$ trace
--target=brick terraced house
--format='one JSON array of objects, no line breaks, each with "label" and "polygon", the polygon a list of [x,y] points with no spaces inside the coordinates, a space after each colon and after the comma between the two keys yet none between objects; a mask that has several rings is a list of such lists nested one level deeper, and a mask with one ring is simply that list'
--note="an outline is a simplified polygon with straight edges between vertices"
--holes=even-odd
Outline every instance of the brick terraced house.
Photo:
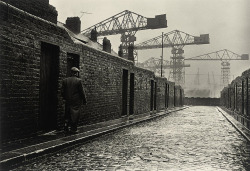
[{"label": "brick terraced house", "polygon": [[135,66],[133,61],[120,57],[114,51],[104,51],[102,45],[87,37],[85,37],[79,33],[80,27],[79,18],[71,18],[64,24],[57,21],[57,12],[55,8],[49,4],[49,0],[0,0],[0,82],[1,142],[9,141],[41,134],[42,133],[54,130],[61,131],[63,126],[64,106],[64,102],[61,95],[61,84],[62,80],[69,75],[70,68],[75,66],[80,68],[80,75],[86,92],[87,100],[87,104],[84,108],[79,125],[84,125],[108,121],[147,113],[151,113],[173,107],[183,105],[184,93],[182,88],[169,81],[165,78],[158,78],[153,72]]}]

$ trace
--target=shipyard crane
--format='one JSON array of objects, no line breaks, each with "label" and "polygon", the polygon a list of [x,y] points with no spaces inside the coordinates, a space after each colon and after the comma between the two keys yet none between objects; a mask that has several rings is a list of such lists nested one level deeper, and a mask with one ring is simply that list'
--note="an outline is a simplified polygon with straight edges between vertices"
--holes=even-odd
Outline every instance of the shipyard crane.
[{"label": "shipyard crane", "polygon": [[200,78],[199,67],[198,70],[194,80],[194,85],[195,85],[199,86],[200,84]]},{"label": "shipyard crane", "polygon": [[229,84],[230,70],[230,61],[233,60],[249,60],[249,54],[247,54],[239,55],[233,52],[226,49],[222,50],[221,50],[213,52],[206,54],[201,55],[189,58],[184,59],[187,60],[193,60],[197,61],[206,60],[214,60],[221,61],[221,83],[223,86],[224,87],[228,85]]},{"label": "shipyard crane", "polygon": [[[142,63],[137,63],[137,66],[142,68],[150,70],[157,74],[158,75],[162,75],[160,74],[161,72],[161,68],[166,69],[170,68],[170,62],[166,60],[163,60],[163,64],[161,63],[161,59],[152,57]],[[164,75],[164,71],[163,69],[163,73]]]},{"label": "shipyard crane", "polygon": [[119,13],[86,29],[80,32],[88,37],[93,29],[97,30],[98,36],[103,36],[121,34],[121,44],[123,55],[124,57],[128,57],[128,47],[132,45],[133,47],[136,40],[136,39],[135,35],[137,31],[142,30],[151,29],[166,28],[167,26],[166,14],[160,15],[156,15],[155,18],[147,18],[143,16],[133,12],[126,10],[124,11]]},{"label": "shipyard crane", "polygon": [[135,45],[135,54],[138,55],[138,50],[142,50],[160,48],[172,48],[171,52],[173,56],[171,58],[170,65],[171,71],[170,69],[169,79],[174,81],[176,84],[183,85],[185,82],[185,72],[184,68],[186,67],[190,67],[190,65],[186,65],[184,62],[183,52],[184,53],[183,47],[186,45],[194,45],[205,44],[209,44],[209,34],[202,34],[198,37],[199,36],[193,36],[184,32],[178,30],[174,30],[172,31],[164,34],[151,39]]},{"label": "shipyard crane", "polygon": [[216,97],[217,88],[217,84],[216,84],[214,76],[214,72],[212,72],[213,80],[213,89],[212,93],[213,91],[212,97]]}]

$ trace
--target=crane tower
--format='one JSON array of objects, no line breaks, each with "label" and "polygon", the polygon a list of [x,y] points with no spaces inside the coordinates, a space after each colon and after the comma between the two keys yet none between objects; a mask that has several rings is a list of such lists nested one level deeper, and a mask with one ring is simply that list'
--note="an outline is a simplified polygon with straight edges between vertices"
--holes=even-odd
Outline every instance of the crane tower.
[{"label": "crane tower", "polygon": [[127,58],[128,56],[128,47],[130,46],[134,46],[134,41],[135,43],[136,39],[135,35],[137,31],[142,30],[151,29],[166,28],[167,26],[166,14],[160,15],[156,15],[155,18],[147,18],[143,16],[133,12],[126,10],[124,11],[119,13],[86,29],[81,32],[85,35],[89,37],[91,32],[94,28],[98,32],[98,36],[103,36],[121,34],[121,47],[123,52],[123,56]]},{"label": "crane tower", "polygon": [[[170,67],[170,62],[166,60],[163,60],[163,62],[161,65],[161,59],[152,57],[151,58],[147,60],[142,63],[139,63],[138,61],[137,66],[139,67],[153,71],[156,75],[160,75],[161,71],[161,69],[160,71],[161,67],[164,69],[169,69]],[[163,73],[164,75],[164,71],[163,69]]]},{"label": "crane tower", "polygon": [[138,50],[142,50],[160,48],[172,48],[171,52],[173,56],[171,58],[170,65],[171,71],[170,69],[169,79],[174,81],[176,84],[183,85],[185,82],[185,67],[190,67],[190,65],[186,65],[184,61],[183,53],[184,53],[183,47],[186,45],[194,45],[205,44],[209,44],[209,34],[203,34],[198,37],[199,36],[193,36],[184,32],[178,30],[174,30],[172,31],[164,34],[151,39],[136,45],[135,46],[135,54],[138,55]]},{"label": "crane tower", "polygon": [[239,55],[233,52],[226,49],[222,50],[221,50],[213,52],[206,54],[201,55],[194,57],[184,59],[187,60],[194,60],[198,61],[205,60],[216,60],[221,61],[221,85],[224,87],[228,85],[230,80],[230,61],[233,60],[249,60],[249,54],[247,54]]}]

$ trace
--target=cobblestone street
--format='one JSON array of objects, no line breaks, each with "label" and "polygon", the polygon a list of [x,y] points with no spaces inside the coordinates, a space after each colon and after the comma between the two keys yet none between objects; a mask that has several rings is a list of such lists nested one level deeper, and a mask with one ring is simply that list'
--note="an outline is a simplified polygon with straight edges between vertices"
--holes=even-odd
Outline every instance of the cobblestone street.
[{"label": "cobblestone street", "polygon": [[53,156],[19,167],[13,170],[105,170],[115,170],[119,171],[132,170],[188,170],[249,170],[250,156],[249,149],[249,145],[245,139],[236,130],[222,115],[215,107],[203,107],[193,107],[180,111],[172,113],[164,117],[132,126],[98,138],[92,141],[67,152],[58,153]]}]

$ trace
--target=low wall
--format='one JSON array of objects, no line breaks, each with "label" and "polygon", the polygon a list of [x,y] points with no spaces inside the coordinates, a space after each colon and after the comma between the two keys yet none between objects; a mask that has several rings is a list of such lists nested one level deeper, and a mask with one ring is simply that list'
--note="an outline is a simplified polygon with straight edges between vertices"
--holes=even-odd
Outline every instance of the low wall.
[{"label": "low wall", "polygon": [[244,125],[249,128],[250,126],[250,121],[249,123],[250,117],[250,68],[242,73],[242,75],[233,80],[230,84],[221,91],[221,106],[223,106],[225,110],[231,114],[239,121]]},{"label": "low wall", "polygon": [[184,104],[187,105],[202,106],[220,106],[220,98],[195,98],[197,97],[193,98],[195,97],[188,98],[190,97],[185,97],[185,101]]}]

